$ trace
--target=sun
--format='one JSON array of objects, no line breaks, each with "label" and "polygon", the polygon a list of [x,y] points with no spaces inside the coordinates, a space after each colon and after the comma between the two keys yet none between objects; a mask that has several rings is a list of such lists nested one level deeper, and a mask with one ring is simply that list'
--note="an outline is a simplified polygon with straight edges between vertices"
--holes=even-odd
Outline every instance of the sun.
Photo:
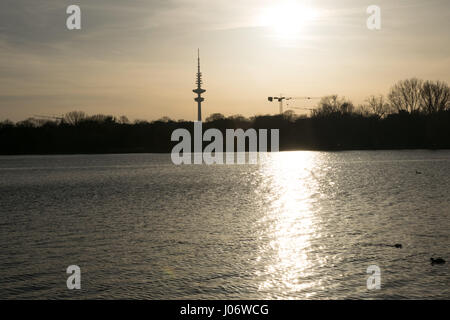
[{"label": "sun", "polygon": [[286,38],[291,38],[296,36],[303,30],[305,26],[318,17],[319,14],[317,10],[299,1],[285,1],[285,2],[275,6],[262,9],[261,14],[259,18],[261,27],[262,26],[270,28],[273,34],[279,37]]}]

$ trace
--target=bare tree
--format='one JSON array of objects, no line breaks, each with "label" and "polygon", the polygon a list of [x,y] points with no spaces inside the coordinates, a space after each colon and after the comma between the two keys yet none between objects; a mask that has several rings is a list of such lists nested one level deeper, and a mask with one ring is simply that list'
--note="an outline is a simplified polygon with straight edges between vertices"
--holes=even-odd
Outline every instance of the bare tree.
[{"label": "bare tree", "polygon": [[8,119],[5,120],[0,122],[0,128],[12,127],[16,124],[15,123]]},{"label": "bare tree", "polygon": [[353,103],[349,101],[344,101],[340,106],[340,110],[341,114],[348,114],[353,113],[355,108],[354,107]]},{"label": "bare tree", "polygon": [[237,121],[247,121],[247,118],[240,114],[234,114],[236,115],[232,115],[227,118]]},{"label": "bare tree", "polygon": [[15,124],[19,127],[23,127],[32,128],[38,127],[39,125],[35,118],[31,117],[16,123],[18,124]]},{"label": "bare tree", "polygon": [[383,95],[376,96],[372,95],[366,99],[367,106],[371,113],[376,115],[381,118],[385,117],[389,112],[390,111],[390,107],[389,103],[387,103]]},{"label": "bare tree", "polygon": [[174,121],[172,119],[166,116],[164,116],[156,121],[161,122],[162,122],[166,123]]},{"label": "bare tree", "polygon": [[421,93],[421,110],[424,112],[429,114],[434,113],[448,109],[450,105],[450,89],[447,83],[439,81],[434,82],[430,81],[423,82]]},{"label": "bare tree", "polygon": [[130,122],[127,116],[123,115],[121,116],[120,117],[118,122],[121,124],[129,124]]},{"label": "bare tree", "polygon": [[360,105],[359,104],[355,110],[355,113],[364,117],[368,117],[372,115],[373,114],[372,110],[367,106],[369,105],[361,104]]},{"label": "bare tree", "polygon": [[406,111],[410,113],[417,112],[420,107],[422,86],[423,82],[422,80],[415,78],[400,81],[392,87],[389,93],[388,98],[393,108],[397,110],[398,112],[402,111]]},{"label": "bare tree", "polygon": [[213,121],[225,119],[225,116],[223,114],[219,113],[214,113],[212,114],[206,118],[206,122],[211,122]]},{"label": "bare tree", "polygon": [[87,118],[87,115],[82,111],[72,111],[64,115],[64,122],[65,122],[71,125],[76,125]]},{"label": "bare tree", "polygon": [[322,97],[318,104],[318,108],[312,110],[312,116],[321,116],[328,115],[334,113],[342,113],[340,114],[352,113],[354,110],[354,106],[352,102],[345,99],[346,98],[341,98],[337,95],[331,95],[329,96]]},{"label": "bare tree", "polygon": [[292,110],[287,110],[283,112],[283,116],[284,118],[285,119],[289,121],[294,121],[296,119],[296,115],[294,111]]},{"label": "bare tree", "polygon": [[87,120],[94,122],[101,123],[112,123],[116,122],[116,118],[114,116],[110,115],[96,114],[97,115],[93,115],[87,118]]},{"label": "bare tree", "polygon": [[326,96],[321,98],[316,109],[312,110],[312,116],[317,116],[328,115],[338,111],[339,109],[340,101],[339,103],[338,95],[329,95],[331,96]]}]

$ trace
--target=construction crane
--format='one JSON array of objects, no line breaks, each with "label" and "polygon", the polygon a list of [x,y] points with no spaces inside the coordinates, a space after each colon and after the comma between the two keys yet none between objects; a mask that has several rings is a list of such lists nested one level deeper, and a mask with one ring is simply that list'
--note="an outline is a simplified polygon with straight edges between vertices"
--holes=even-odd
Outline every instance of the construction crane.
[{"label": "construction crane", "polygon": [[[286,97],[280,94],[280,96],[276,97],[270,96],[272,97],[268,97],[268,101],[271,102],[275,101],[273,100],[278,100],[279,104],[279,110],[280,114],[283,114],[283,100],[305,100],[320,99],[320,97],[307,97],[309,96],[301,97]],[[298,109],[305,109],[303,108],[295,108]]]}]

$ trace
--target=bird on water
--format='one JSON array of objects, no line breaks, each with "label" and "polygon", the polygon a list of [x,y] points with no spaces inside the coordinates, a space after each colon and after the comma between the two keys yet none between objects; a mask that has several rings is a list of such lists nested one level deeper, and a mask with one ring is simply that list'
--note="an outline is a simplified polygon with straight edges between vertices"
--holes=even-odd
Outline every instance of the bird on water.
[{"label": "bird on water", "polygon": [[444,264],[447,262],[442,258],[430,258],[431,263],[432,265],[437,264]]}]

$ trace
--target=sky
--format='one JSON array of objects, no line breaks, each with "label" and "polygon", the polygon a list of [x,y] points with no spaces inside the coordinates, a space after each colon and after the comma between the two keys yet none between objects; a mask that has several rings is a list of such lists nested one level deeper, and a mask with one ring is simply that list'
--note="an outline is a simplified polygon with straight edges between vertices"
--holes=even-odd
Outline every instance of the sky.
[{"label": "sky", "polygon": [[[200,48],[204,86],[206,90],[203,114],[207,116],[217,112],[227,115],[240,114],[246,116],[277,113],[279,104],[267,102],[267,97],[282,94],[286,96],[321,96],[333,94],[344,96],[357,104],[362,103],[371,94],[385,94],[396,81],[411,77],[450,82],[450,0],[275,0],[136,0],[130,1],[120,0],[1,0],[0,5],[0,121],[6,119],[16,121],[37,115],[61,115],[76,109],[91,114],[125,115],[130,119],[154,120],[166,116],[175,119],[195,120],[196,116],[194,94],[197,48]],[[81,7],[81,30],[68,30],[66,26],[66,8],[73,3]],[[381,30],[369,30],[366,25],[369,15],[366,11],[371,4],[381,7]],[[297,100],[285,107],[310,107],[316,102]]]}]

